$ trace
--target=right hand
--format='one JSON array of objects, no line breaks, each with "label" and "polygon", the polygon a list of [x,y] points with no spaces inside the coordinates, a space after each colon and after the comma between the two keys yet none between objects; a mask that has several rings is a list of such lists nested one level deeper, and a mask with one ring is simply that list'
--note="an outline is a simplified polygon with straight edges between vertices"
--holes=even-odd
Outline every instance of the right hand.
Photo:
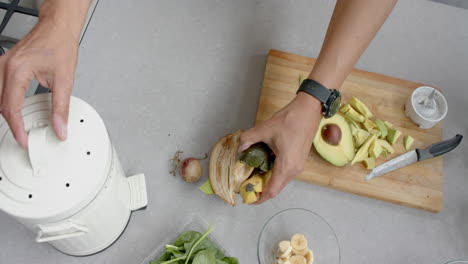
[{"label": "right hand", "polygon": [[0,57],[0,109],[10,128],[16,140],[23,148],[27,148],[28,137],[25,131],[21,110],[24,102],[25,95],[31,80],[35,79],[43,86],[52,90],[52,114],[51,119],[53,128],[58,138],[62,141],[66,139],[70,96],[74,81],[74,76],[77,60],[79,35],[70,33],[65,23],[45,19],[40,21],[26,36],[4,55]]}]

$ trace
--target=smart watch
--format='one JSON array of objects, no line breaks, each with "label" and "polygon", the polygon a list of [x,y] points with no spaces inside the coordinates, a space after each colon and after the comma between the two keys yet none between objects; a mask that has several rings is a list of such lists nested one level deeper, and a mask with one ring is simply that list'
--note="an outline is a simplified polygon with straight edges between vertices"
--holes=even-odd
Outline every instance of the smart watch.
[{"label": "smart watch", "polygon": [[328,89],[320,83],[310,79],[305,79],[300,86],[297,93],[304,92],[318,99],[322,104],[322,113],[325,118],[329,118],[335,115],[340,105],[341,101],[341,94],[338,90],[332,89]]}]

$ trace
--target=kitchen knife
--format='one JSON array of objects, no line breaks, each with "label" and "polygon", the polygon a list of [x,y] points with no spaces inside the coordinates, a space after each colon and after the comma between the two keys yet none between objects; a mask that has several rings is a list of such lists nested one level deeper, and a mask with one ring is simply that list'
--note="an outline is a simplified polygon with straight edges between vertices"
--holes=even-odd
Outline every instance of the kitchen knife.
[{"label": "kitchen knife", "polygon": [[425,149],[416,149],[403,154],[380,165],[375,168],[367,175],[365,179],[366,181],[403,167],[419,161],[439,156],[448,152],[456,148],[462,140],[463,136],[458,133],[456,136],[450,139],[433,144]]}]

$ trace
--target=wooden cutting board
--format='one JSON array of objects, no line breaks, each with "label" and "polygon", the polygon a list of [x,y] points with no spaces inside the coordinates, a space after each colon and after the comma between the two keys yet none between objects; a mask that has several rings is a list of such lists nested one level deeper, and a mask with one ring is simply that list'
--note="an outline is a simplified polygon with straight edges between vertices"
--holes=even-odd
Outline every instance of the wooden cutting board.
[{"label": "wooden cutting board", "polygon": [[[312,147],[304,172],[297,178],[302,181],[329,187],[339,190],[411,207],[423,209],[433,212],[439,212],[443,206],[443,161],[441,157],[419,162],[366,182],[364,178],[369,172],[360,162],[352,166],[349,164],[343,167],[335,167],[321,158]],[[424,85],[362,70],[354,69],[340,89],[343,97],[342,102],[347,103],[352,95],[357,97],[368,106],[376,118],[389,121],[403,134],[394,145],[395,153],[386,157],[381,157],[377,160],[376,165],[381,163],[405,152],[403,145],[403,135],[410,135],[416,139],[412,148],[423,148],[433,143],[440,141],[442,137],[442,123],[428,130],[419,129],[404,113],[404,104],[414,89]],[[292,100],[295,96],[299,83],[300,76],[308,76],[316,60],[310,58],[271,49],[268,56],[259,102],[256,118],[256,124],[266,120]]]}]

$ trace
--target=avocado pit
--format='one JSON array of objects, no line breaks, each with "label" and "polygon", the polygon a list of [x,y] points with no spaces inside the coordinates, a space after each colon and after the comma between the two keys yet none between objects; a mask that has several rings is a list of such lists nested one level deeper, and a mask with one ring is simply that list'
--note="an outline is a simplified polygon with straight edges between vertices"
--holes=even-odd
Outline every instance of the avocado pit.
[{"label": "avocado pit", "polygon": [[323,127],[321,133],[323,138],[325,142],[331,145],[336,146],[340,144],[342,135],[341,130],[339,126],[335,124],[328,124],[324,126]]}]

